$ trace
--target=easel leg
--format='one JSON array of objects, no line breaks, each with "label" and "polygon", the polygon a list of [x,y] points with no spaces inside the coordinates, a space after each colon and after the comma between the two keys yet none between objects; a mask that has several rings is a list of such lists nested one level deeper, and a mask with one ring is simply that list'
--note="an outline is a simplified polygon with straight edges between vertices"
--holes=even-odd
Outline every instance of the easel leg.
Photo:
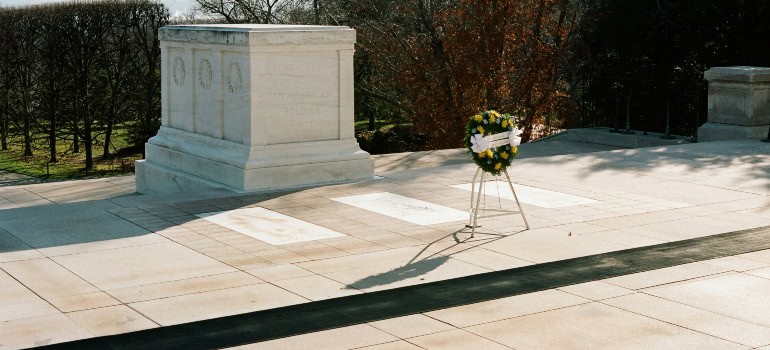
[{"label": "easel leg", "polygon": [[471,191],[471,197],[469,213],[469,220],[467,225],[465,226],[468,228],[473,228],[474,218],[474,213],[475,209],[473,205],[475,198],[475,191],[476,181],[478,178],[480,171],[481,173],[481,168],[479,168],[475,174],[471,183],[472,186]]},{"label": "easel leg", "polygon": [[476,204],[474,210],[474,214],[473,221],[472,225],[471,238],[473,238],[475,233],[475,229],[477,225],[477,219],[479,208],[480,200],[483,195],[484,195],[484,191],[483,189],[485,184],[486,176],[486,172],[482,172],[481,177],[479,188],[479,192],[476,198]]},{"label": "easel leg", "polygon": [[[504,170],[505,175],[508,182],[511,190],[518,206],[518,208],[523,219],[527,230],[531,229],[530,228],[522,208],[512,184],[511,180],[508,173],[506,168],[506,170]],[[482,177],[483,179],[483,174]]]}]

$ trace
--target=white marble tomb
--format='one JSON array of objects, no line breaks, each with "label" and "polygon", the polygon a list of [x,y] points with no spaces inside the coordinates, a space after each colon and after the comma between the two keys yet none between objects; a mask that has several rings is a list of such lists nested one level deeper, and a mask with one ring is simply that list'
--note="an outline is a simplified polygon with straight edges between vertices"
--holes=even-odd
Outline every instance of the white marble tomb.
[{"label": "white marble tomb", "polygon": [[180,25],[163,27],[160,31],[162,58],[162,128],[146,145],[146,160],[136,163],[137,193],[166,193],[198,190],[205,188],[225,188],[242,192],[354,181],[373,178],[373,165],[370,155],[359,148],[354,136],[353,103],[353,59],[355,31],[346,27],[263,25],[240,24],[236,25]]}]

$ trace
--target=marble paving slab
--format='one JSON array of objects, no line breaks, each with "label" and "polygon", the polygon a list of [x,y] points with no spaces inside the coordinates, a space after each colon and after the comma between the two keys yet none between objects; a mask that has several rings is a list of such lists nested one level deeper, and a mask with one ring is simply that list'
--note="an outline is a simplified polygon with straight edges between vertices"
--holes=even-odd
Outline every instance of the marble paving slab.
[{"label": "marble paving slab", "polygon": [[428,225],[467,220],[469,216],[468,212],[412,198],[387,192],[376,193],[343,197],[332,198],[332,200],[363,209],[409,222],[420,225]]},{"label": "marble paving slab", "polygon": [[274,245],[281,245],[325,239],[345,236],[345,234],[263,208],[246,208],[227,211],[196,214],[201,218],[262,241]]},{"label": "marble paving slab", "polygon": [[[513,184],[514,188],[520,202],[545,208],[557,208],[589,204],[598,202],[592,199],[577,196],[548,190],[517,184]],[[506,199],[515,199],[507,182],[500,180],[486,181],[485,190],[486,194]],[[456,188],[471,191],[471,183],[465,183],[450,186]]]}]

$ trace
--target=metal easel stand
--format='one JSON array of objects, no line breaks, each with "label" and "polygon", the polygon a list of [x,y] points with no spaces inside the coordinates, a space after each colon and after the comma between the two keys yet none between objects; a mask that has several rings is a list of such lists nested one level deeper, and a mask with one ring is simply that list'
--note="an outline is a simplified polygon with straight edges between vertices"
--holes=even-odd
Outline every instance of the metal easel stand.
[{"label": "metal easel stand", "polygon": [[[477,222],[480,202],[482,197],[484,196],[485,190],[484,190],[486,179],[488,173],[479,168],[478,168],[473,178],[471,192],[471,205],[469,210],[470,214],[469,221],[465,228],[471,228],[471,238],[473,238],[475,233],[475,228],[478,227]],[[505,176],[518,207],[519,211],[525,224],[527,230],[531,229],[530,228],[509,176],[506,168],[503,172]],[[478,183],[478,194],[476,191],[476,184],[480,173],[481,175],[480,181]]]}]

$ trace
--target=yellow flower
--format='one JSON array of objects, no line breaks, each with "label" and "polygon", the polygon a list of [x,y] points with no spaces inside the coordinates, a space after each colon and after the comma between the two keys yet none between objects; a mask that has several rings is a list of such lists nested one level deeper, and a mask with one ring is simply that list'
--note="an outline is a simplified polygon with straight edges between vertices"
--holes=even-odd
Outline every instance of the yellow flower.
[{"label": "yellow flower", "polygon": [[512,154],[516,154],[517,152],[517,147],[515,146],[513,146],[511,150],[512,152]]},{"label": "yellow flower", "polygon": [[509,155],[507,152],[503,151],[500,155],[500,157],[504,159],[508,159]]},{"label": "yellow flower", "polygon": [[491,149],[487,149],[486,151],[486,155],[491,158],[492,156],[493,158],[493,151],[492,153]]},{"label": "yellow flower", "polygon": [[494,116],[495,118],[499,118],[500,116],[501,115],[497,112],[493,110],[491,111],[490,112],[490,116]]},{"label": "yellow flower", "polygon": [[482,122],[483,120],[483,116],[479,114],[478,114],[473,117],[473,119],[477,122]]},{"label": "yellow flower", "polygon": [[487,151],[478,153],[479,158],[484,158],[486,156],[486,152]]},{"label": "yellow flower", "polygon": [[482,126],[478,126],[477,129],[480,134],[484,134],[485,131],[483,127]]},{"label": "yellow flower", "polygon": [[501,163],[497,163],[495,166],[495,170],[501,170],[499,169],[503,166],[502,165]]},{"label": "yellow flower", "polygon": [[503,128],[507,128],[508,126],[508,122],[507,120],[503,120],[501,124],[501,125]]},{"label": "yellow flower", "polygon": [[489,113],[489,120],[490,124],[495,122],[496,117],[495,116],[493,113]]}]

